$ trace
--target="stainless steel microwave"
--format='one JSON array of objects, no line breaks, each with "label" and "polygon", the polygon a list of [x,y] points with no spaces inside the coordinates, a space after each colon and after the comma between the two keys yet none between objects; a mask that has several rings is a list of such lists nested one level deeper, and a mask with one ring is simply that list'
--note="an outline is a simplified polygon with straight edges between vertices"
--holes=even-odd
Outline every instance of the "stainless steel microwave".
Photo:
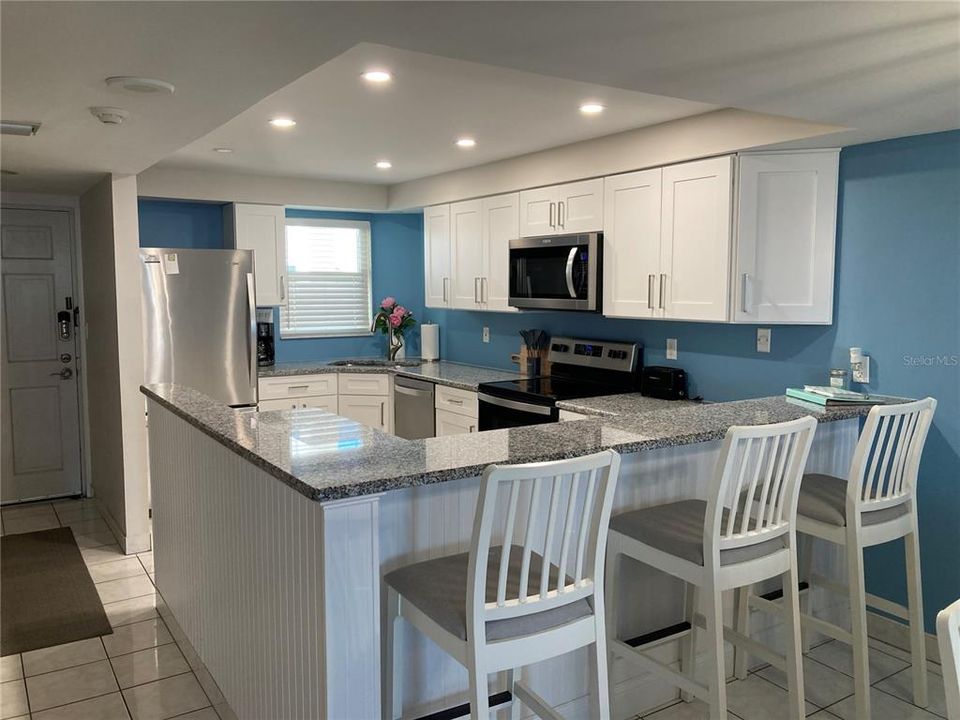
[{"label": "stainless steel microwave", "polygon": [[602,253],[602,233],[521,238],[509,242],[509,305],[523,309],[601,311]]}]

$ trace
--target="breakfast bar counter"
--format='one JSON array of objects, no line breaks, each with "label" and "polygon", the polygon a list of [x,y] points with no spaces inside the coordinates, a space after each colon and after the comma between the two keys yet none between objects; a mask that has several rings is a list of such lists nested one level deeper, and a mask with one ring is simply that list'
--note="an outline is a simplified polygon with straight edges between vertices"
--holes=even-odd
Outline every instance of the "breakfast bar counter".
[{"label": "breakfast bar counter", "polygon": [[[777,422],[811,414],[821,420],[808,466],[812,471],[843,474],[850,460],[864,408],[823,409],[796,404],[779,397],[713,404],[674,404],[656,409],[619,398],[606,414],[573,421],[422,440],[404,440],[315,408],[256,413],[230,409],[191,389],[172,385],[147,386],[156,581],[167,606],[240,719],[272,717],[365,720],[380,717],[381,576],[402,564],[468,550],[481,472],[488,465],[562,459],[611,448],[624,455],[613,512],[705,495],[721,439],[730,425]],[[405,717],[417,717],[463,703],[468,682],[461,668],[423,638],[409,630],[404,671]],[[639,566],[627,569],[618,591],[628,597],[618,630],[625,638],[674,624],[682,610],[678,583]],[[564,714],[581,715],[588,698],[584,653],[578,652],[526,669],[527,682]],[[636,669],[613,664],[611,676],[614,717],[630,717],[671,699],[674,695]],[[841,572],[842,562],[825,547],[814,553],[814,567],[827,574]],[[758,618],[758,632],[775,632],[775,620]],[[674,648],[663,646],[667,662]],[[829,617],[831,607],[816,608]]]}]

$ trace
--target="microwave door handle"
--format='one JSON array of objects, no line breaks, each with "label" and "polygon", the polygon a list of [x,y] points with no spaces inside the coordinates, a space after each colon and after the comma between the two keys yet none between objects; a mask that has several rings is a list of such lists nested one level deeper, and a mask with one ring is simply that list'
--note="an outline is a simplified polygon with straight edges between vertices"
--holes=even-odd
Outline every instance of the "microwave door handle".
[{"label": "microwave door handle", "polygon": [[577,296],[573,280],[573,268],[578,248],[579,247],[575,246],[570,248],[566,263],[565,273],[567,288],[571,298],[576,300]]}]

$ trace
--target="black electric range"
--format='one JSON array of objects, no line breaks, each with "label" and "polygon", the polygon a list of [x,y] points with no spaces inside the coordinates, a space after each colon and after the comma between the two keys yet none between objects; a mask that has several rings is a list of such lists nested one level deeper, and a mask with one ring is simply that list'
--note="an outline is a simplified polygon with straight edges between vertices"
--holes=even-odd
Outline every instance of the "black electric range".
[{"label": "black electric range", "polygon": [[559,419],[558,401],[638,391],[642,365],[642,346],[632,343],[557,337],[552,340],[548,356],[552,365],[550,376],[484,383],[478,387],[479,409],[479,430],[488,430],[554,422]]}]

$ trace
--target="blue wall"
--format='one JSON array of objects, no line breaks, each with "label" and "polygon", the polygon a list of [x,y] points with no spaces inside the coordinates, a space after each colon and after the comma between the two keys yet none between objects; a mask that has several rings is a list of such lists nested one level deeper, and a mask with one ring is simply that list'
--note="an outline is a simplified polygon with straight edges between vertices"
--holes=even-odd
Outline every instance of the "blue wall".
[{"label": "blue wall", "polygon": [[[290,209],[286,213],[287,217],[366,220],[371,224],[372,283],[373,303],[378,303],[385,296],[392,295],[402,304],[412,311],[418,322],[423,322],[424,305],[423,238],[422,214],[379,214],[331,212]],[[386,355],[386,338],[378,333],[373,336],[311,339],[307,338],[284,339],[278,336],[276,343],[276,362]],[[416,330],[405,337],[407,356],[416,356],[419,352],[419,334]],[[279,330],[279,309],[274,314],[275,327]]]},{"label": "blue wall", "polygon": [[[807,383],[826,384],[828,368],[849,366],[848,347],[860,345],[871,358],[871,390],[917,397],[932,395],[940,401],[922,462],[919,492],[922,559],[927,629],[933,632],[935,612],[960,596],[960,567],[956,559],[960,534],[960,348],[960,130],[849,147],[841,151],[835,322],[831,327],[772,327],[772,353],[756,353],[756,327],[670,322],[612,320],[582,314],[544,313],[495,314],[428,309],[426,319],[440,323],[442,357],[510,369],[509,354],[519,350],[518,329],[537,326],[552,333],[639,341],[645,345],[645,363],[684,366],[691,378],[691,392],[718,401],[783,393],[784,387]],[[905,597],[902,544],[894,543],[867,553],[868,590],[903,603]],[[679,360],[665,361],[665,342],[668,337],[678,338]],[[482,327],[490,327],[491,343],[481,343]]]},{"label": "blue wall", "polygon": [[171,201],[140,199],[138,203],[140,247],[166,247],[207,249],[212,248],[223,248],[223,230],[222,205],[210,203]]}]

